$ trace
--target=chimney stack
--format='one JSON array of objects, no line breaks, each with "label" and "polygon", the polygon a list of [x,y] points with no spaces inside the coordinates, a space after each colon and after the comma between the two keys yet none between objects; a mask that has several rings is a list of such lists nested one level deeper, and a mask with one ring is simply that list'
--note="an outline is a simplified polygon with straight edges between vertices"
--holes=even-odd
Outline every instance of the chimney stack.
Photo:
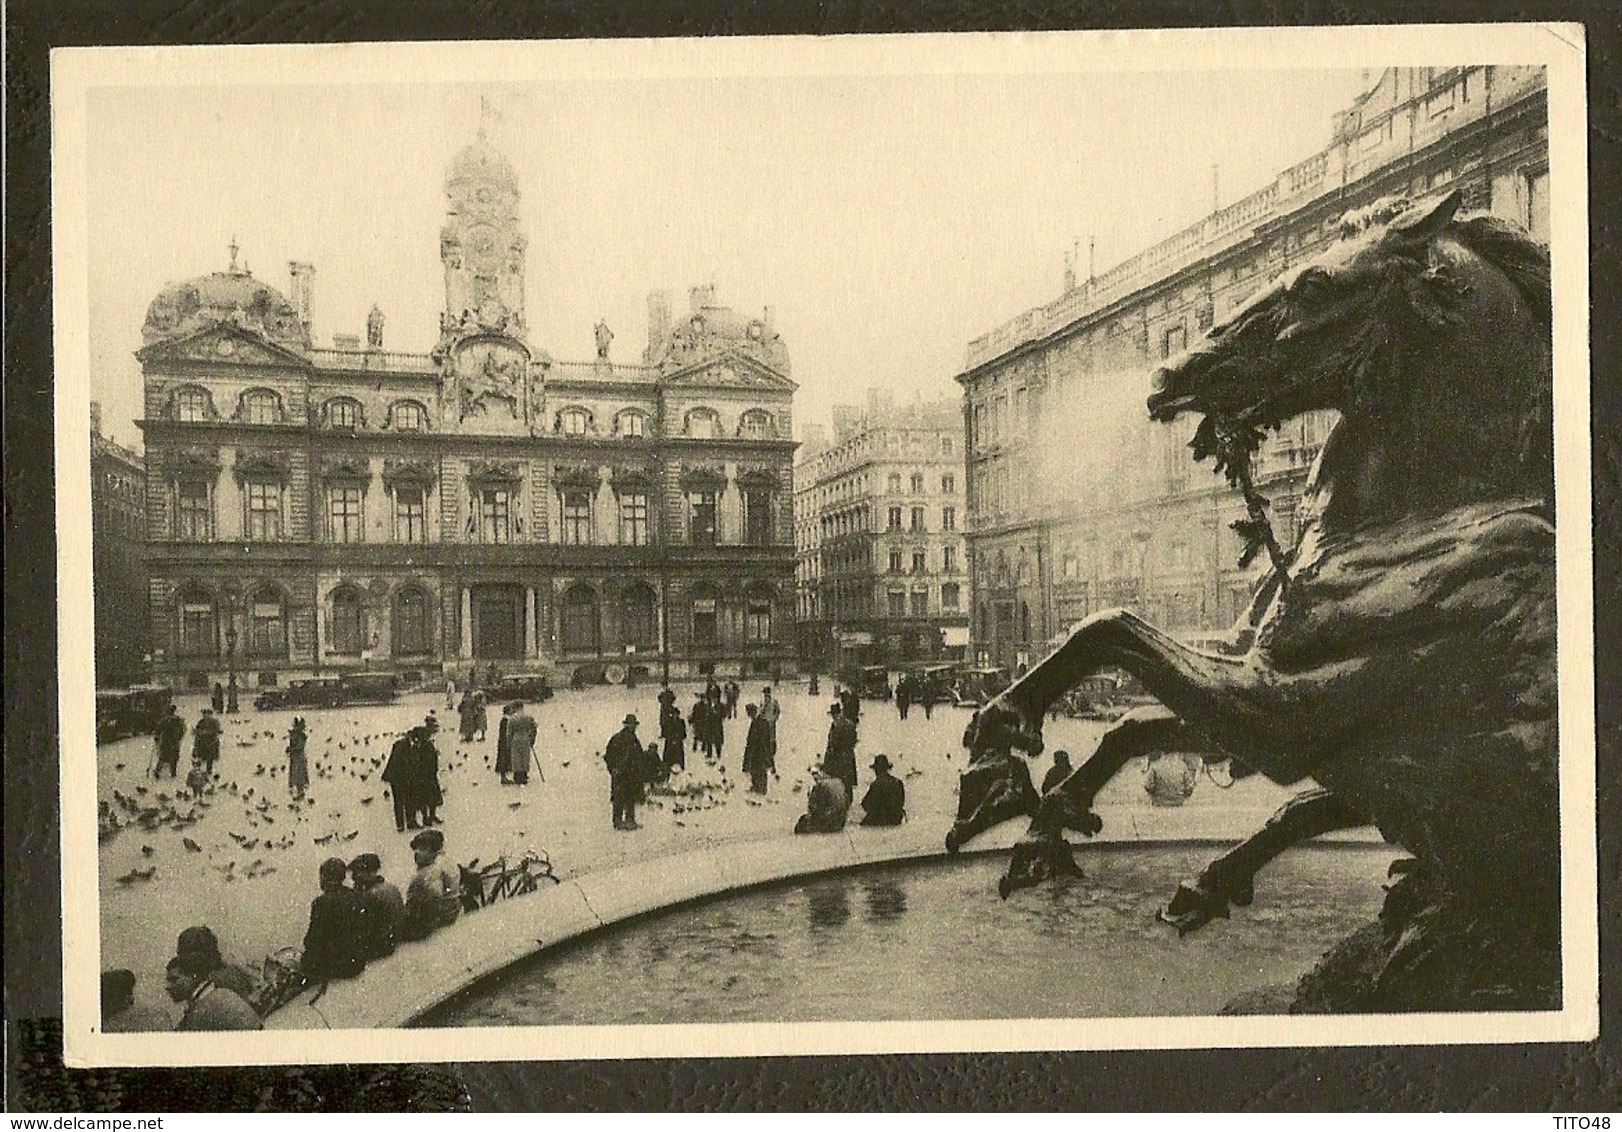
[{"label": "chimney stack", "polygon": [[90,423],[92,436],[102,436],[102,413],[100,401],[92,400],[90,404]]},{"label": "chimney stack", "polygon": [[656,364],[665,354],[669,340],[671,316],[671,297],[669,291],[658,290],[648,293],[648,329],[647,346],[644,356],[644,364]]},{"label": "chimney stack", "polygon": [[290,261],[289,266],[291,281],[291,301],[299,320],[303,327],[306,339],[310,339],[312,323],[312,293],[314,268],[312,264]]}]

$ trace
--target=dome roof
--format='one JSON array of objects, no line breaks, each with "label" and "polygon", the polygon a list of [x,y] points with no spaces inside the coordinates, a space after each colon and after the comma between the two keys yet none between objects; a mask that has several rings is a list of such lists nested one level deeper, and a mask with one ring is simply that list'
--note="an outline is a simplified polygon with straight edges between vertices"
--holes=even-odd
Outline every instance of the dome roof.
[{"label": "dome roof", "polygon": [[253,277],[245,269],[212,273],[165,287],[150,303],[143,328],[143,340],[147,343],[189,335],[210,325],[229,322],[258,332],[270,340],[294,348],[308,348],[308,335],[292,303],[282,293]]},{"label": "dome roof", "polygon": [[516,191],[518,187],[518,178],[508,158],[486,139],[481,132],[480,136],[457,154],[450,164],[446,179],[447,185],[464,180],[479,180],[496,183]]}]

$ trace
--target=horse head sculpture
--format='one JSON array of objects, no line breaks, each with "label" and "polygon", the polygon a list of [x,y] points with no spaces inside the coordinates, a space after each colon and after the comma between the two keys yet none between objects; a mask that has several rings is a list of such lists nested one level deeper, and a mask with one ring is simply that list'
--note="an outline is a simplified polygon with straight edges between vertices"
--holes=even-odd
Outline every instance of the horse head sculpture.
[{"label": "horse head sculpture", "polygon": [[[1328,830],[1371,823],[1414,856],[1388,900],[1382,926],[1328,957],[1317,1000],[1331,1009],[1468,1009],[1486,1005],[1544,1007],[1559,998],[1559,867],[1555,709],[1552,379],[1549,255],[1523,232],[1488,216],[1459,218],[1457,193],[1425,206],[1382,205],[1346,219],[1338,244],[1264,288],[1192,350],[1158,370],[1147,408],[1155,421],[1202,414],[1191,448],[1243,491],[1250,515],[1235,526],[1275,564],[1223,651],[1195,651],[1122,609],[1095,613],[981,713],[980,728],[1038,733],[1048,704],[1098,669],[1126,668],[1164,705],[1128,714],[1062,784],[1031,805],[1032,828],[1012,859],[1003,894],[1057,873],[1067,828],[1090,834],[1100,826],[1090,807],[1099,789],[1131,759],[1154,749],[1219,750],[1283,785],[1311,778],[1323,787],[1297,796],[1261,831],[1182,886],[1162,916],[1187,931],[1250,901],[1255,872],[1290,845]],[[1252,480],[1254,458],[1269,429],[1317,408],[1341,413],[1308,480],[1295,545],[1278,546]],[[950,849],[1008,815],[970,806],[968,774]],[[974,781],[977,793],[1011,797],[1006,787]]]}]

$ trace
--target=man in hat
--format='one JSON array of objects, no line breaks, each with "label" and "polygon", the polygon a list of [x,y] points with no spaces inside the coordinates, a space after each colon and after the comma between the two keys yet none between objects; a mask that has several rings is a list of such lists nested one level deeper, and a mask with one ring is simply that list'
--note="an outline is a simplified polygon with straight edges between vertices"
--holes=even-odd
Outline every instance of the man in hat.
[{"label": "man in hat", "polygon": [[758,706],[752,703],[745,707],[749,722],[742,768],[751,780],[750,789],[752,793],[763,795],[767,793],[767,775],[775,770],[775,753],[771,727]]},{"label": "man in hat", "polygon": [[778,722],[780,717],[781,709],[779,702],[774,697],[770,686],[762,687],[762,699],[760,705],[760,715],[765,718],[771,729],[773,746],[775,752]]},{"label": "man in hat", "polygon": [[433,739],[439,728],[437,716],[431,712],[417,732],[413,745],[413,759],[411,765],[416,781],[415,789],[418,803],[423,811],[421,822],[426,826],[443,824],[437,813],[437,809],[443,802],[443,794],[439,779],[439,753]]},{"label": "man in hat", "polygon": [[369,959],[381,958],[393,953],[404,904],[402,895],[396,886],[382,878],[380,857],[374,853],[365,853],[353,858],[348,867],[361,910],[361,934],[364,954]]},{"label": "man in hat", "polygon": [[193,762],[203,770],[205,777],[211,778],[214,773],[214,766],[219,756],[222,728],[219,720],[212,709],[205,707],[193,733],[194,740],[192,756]]},{"label": "man in hat", "polygon": [[842,781],[846,787],[847,799],[854,796],[857,779],[856,750],[858,735],[856,724],[845,716],[842,706],[836,703],[830,707],[831,722],[823,761],[823,765],[828,774]]},{"label": "man in hat", "polygon": [[1066,780],[1071,774],[1073,770],[1069,754],[1066,750],[1061,749],[1054,752],[1052,765],[1044,777],[1040,790],[1041,794],[1046,795]]},{"label": "man in hat", "polygon": [[688,721],[690,734],[696,750],[702,752],[706,758],[714,756],[709,719],[711,709],[708,699],[701,693],[695,693],[695,701],[689,712]]},{"label": "man in hat", "polygon": [[841,831],[846,824],[851,796],[843,781],[827,772],[825,766],[813,769],[814,782],[807,796],[807,812],[798,819],[794,829],[795,834],[831,833]]},{"label": "man in hat", "polygon": [[156,730],[156,757],[153,778],[161,778],[163,769],[167,767],[171,778],[177,777],[182,742],[186,729],[186,724],[178,714],[176,707],[171,701]]},{"label": "man in hat", "polygon": [[513,710],[509,722],[509,753],[513,783],[520,785],[527,785],[535,745],[538,734],[538,728],[535,719],[527,713],[525,702],[519,699],[512,704]]},{"label": "man in hat", "polygon": [[885,754],[879,754],[871,764],[875,777],[861,802],[864,814],[860,824],[864,826],[897,826],[904,820],[905,791],[903,783],[891,773],[892,765]]},{"label": "man in hat", "polygon": [[675,703],[675,693],[667,688],[660,695],[660,733],[663,746],[662,755],[663,773],[667,776],[677,770],[685,768],[685,742],[688,736],[687,725]]},{"label": "man in hat", "polygon": [[423,939],[438,928],[455,922],[461,913],[460,876],[443,862],[444,835],[440,830],[428,829],[417,834],[410,842],[417,870],[407,887],[398,933],[400,939]]},{"label": "man in hat", "polygon": [[363,928],[363,913],[359,895],[345,884],[349,867],[342,859],[330,858],[320,864],[318,872],[320,892],[312,902],[300,967],[304,974],[313,981],[349,978],[359,975],[364,969],[367,960]]},{"label": "man in hat", "polygon": [[218,982],[200,958],[177,955],[169,961],[166,970],[166,989],[172,1000],[182,1005],[182,1016],[175,1029],[182,1031],[262,1030],[264,1025],[258,1014],[243,996]]},{"label": "man in hat", "polygon": [[635,808],[642,785],[639,772],[642,755],[642,748],[636,733],[638,721],[634,714],[626,714],[621,729],[607,741],[604,760],[611,777],[611,803],[615,830],[633,830],[639,828],[635,818]]},{"label": "man in hat", "polygon": [[413,771],[415,737],[418,729],[414,728],[402,735],[394,742],[380,777],[390,788],[397,831],[420,828],[418,817],[421,808],[417,796],[416,780]]}]

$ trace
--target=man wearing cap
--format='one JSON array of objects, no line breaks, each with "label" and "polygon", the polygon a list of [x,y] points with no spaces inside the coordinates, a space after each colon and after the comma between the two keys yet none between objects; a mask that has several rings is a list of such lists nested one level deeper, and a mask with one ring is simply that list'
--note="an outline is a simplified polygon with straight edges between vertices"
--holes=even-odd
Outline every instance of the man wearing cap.
[{"label": "man wearing cap", "polygon": [[166,989],[172,1000],[182,1005],[182,1015],[175,1029],[183,1031],[262,1030],[264,1025],[258,1014],[242,995],[216,981],[202,957],[177,955],[169,961],[166,970]]},{"label": "man wearing cap", "polygon": [[374,853],[364,853],[354,858],[348,866],[353,885],[360,904],[363,950],[367,959],[377,959],[392,954],[396,946],[396,937],[404,907],[403,897],[398,888],[381,877],[381,859]]},{"label": "man wearing cap", "polygon": [[891,774],[891,763],[884,754],[879,754],[870,765],[876,776],[861,801],[864,814],[860,824],[864,826],[895,826],[901,824],[904,819],[905,790],[902,782]]},{"label": "man wearing cap", "polygon": [[611,777],[611,802],[615,830],[633,830],[639,828],[635,818],[635,807],[642,785],[638,769],[642,760],[642,748],[636,733],[638,721],[634,714],[627,714],[624,718],[621,730],[610,738],[605,749],[604,760]]},{"label": "man wearing cap", "polygon": [[213,930],[205,925],[184,928],[177,936],[176,957],[186,960],[209,977],[213,981],[235,992],[246,1000],[251,1000],[257,986],[256,976],[244,966],[227,962],[223,956],[218,939]]},{"label": "man wearing cap", "polygon": [[455,922],[461,913],[460,876],[441,861],[445,837],[440,830],[428,829],[417,834],[410,843],[418,870],[408,885],[398,935],[400,939],[422,939],[438,928]]},{"label": "man wearing cap", "polygon": [[857,778],[856,749],[858,734],[856,725],[844,715],[841,705],[835,704],[830,707],[831,722],[822,765],[829,775],[842,781],[846,787],[847,799],[854,796]]},{"label": "man wearing cap", "polygon": [[328,858],[318,867],[320,894],[312,901],[300,966],[305,976],[313,981],[350,978],[359,975],[364,969],[367,960],[362,932],[362,910],[359,896],[345,884],[349,866],[340,858]]}]

